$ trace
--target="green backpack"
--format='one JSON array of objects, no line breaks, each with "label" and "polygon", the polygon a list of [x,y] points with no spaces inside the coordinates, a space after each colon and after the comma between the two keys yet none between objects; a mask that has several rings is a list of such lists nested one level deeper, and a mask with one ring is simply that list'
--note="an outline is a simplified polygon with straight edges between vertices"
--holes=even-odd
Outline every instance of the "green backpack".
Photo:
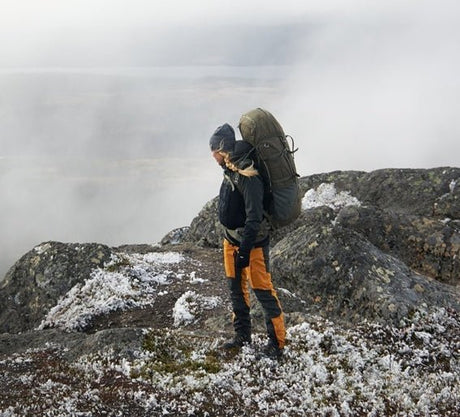
[{"label": "green backpack", "polygon": [[[293,140],[290,136],[286,136],[281,126],[271,113],[261,108],[257,108],[242,114],[238,126],[243,140],[255,147],[256,161],[270,197],[267,212],[270,223],[275,229],[289,224],[299,216],[301,209],[301,194],[293,155],[296,151]],[[292,147],[289,146],[288,137],[292,140]]]}]

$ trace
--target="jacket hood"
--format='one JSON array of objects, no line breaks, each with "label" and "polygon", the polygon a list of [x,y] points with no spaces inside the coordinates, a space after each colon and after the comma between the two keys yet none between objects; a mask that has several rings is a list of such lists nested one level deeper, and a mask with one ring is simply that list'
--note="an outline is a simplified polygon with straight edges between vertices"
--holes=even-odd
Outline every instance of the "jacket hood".
[{"label": "jacket hood", "polygon": [[230,154],[230,161],[239,167],[243,168],[250,165],[253,161],[252,152],[254,148],[247,142],[242,140],[239,140],[234,143],[233,151]]}]

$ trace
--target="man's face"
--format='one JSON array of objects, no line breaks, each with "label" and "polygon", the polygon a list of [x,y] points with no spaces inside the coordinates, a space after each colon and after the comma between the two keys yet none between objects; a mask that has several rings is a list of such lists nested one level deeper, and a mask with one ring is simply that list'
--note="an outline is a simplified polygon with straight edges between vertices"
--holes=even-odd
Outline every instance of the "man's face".
[{"label": "man's face", "polygon": [[220,166],[223,166],[224,164],[224,156],[218,151],[212,151],[212,155],[213,157]]}]

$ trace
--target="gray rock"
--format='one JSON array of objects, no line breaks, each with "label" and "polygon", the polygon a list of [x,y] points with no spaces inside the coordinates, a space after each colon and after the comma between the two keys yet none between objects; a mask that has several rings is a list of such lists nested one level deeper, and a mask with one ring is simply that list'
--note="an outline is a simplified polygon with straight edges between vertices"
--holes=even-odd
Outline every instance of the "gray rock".
[{"label": "gray rock", "polygon": [[[421,169],[387,169],[379,170],[368,173],[360,171],[337,171],[329,173],[311,175],[300,179],[300,185],[303,193],[324,183],[334,183],[338,192],[347,191],[360,200],[363,206],[373,206],[386,211],[416,216],[434,217],[440,220],[448,218],[454,221],[460,219],[460,168],[436,168],[427,170]],[[193,219],[189,230],[184,237],[184,241],[191,241],[203,246],[220,247],[223,237],[223,233],[217,218],[217,210],[218,198],[216,197],[205,205],[197,217]],[[272,242],[276,243],[281,236],[299,225],[299,221],[272,234]]]},{"label": "gray rock", "polygon": [[[324,221],[315,223],[309,222],[290,233],[272,248],[272,271],[277,285],[288,289],[306,302],[310,309],[327,316],[354,322],[364,319],[381,322],[397,323],[423,305],[458,309],[460,305],[455,287],[431,280],[414,272],[400,260],[383,252],[360,234],[339,224]],[[311,211],[324,210],[320,208]],[[314,219],[319,217],[313,214]]]},{"label": "gray rock", "polygon": [[8,272],[0,287],[0,333],[7,332],[15,333],[33,329],[38,326],[49,309],[55,305],[60,297],[65,294],[75,285],[84,281],[89,278],[92,270],[98,267],[102,267],[104,263],[110,260],[111,250],[106,246],[97,243],[81,244],[68,244],[57,242],[47,242],[39,245],[23,256]]},{"label": "gray rock", "polygon": [[[418,215],[427,217],[436,216],[440,218],[448,217],[454,219],[460,219],[460,205],[459,201],[460,187],[460,168],[443,167],[430,169],[385,169],[373,171],[368,173],[359,171],[337,171],[329,173],[317,174],[300,179],[303,191],[317,187],[322,183],[334,183],[338,191],[348,191],[365,205],[371,205],[387,210],[414,215]],[[451,191],[452,183],[457,184]]]},{"label": "gray rock", "polygon": [[218,196],[207,203],[200,212],[193,220],[188,231],[184,237],[184,240],[194,242],[200,246],[217,248],[222,246],[222,242],[224,237],[224,232],[218,220],[217,210],[218,202]]},{"label": "gray rock", "polygon": [[72,361],[83,355],[97,354],[99,352],[106,352],[111,351],[113,355],[121,355],[124,357],[130,357],[135,350],[139,348],[143,338],[143,333],[142,329],[134,328],[110,328],[89,334],[78,332],[67,332],[56,329],[47,329],[39,331],[32,331],[19,334],[0,334],[0,355],[10,355],[14,353],[22,353],[29,349],[42,349],[46,346],[55,346],[59,348],[63,355],[67,360]]},{"label": "gray rock", "polygon": [[343,227],[357,231],[371,243],[384,252],[398,258],[411,268],[421,274],[449,284],[456,285],[460,284],[460,233],[452,222],[442,221],[438,218],[409,215],[382,210],[373,206],[363,207],[354,207],[342,208],[337,217],[337,223]]},{"label": "gray rock", "polygon": [[171,231],[167,234],[161,239],[161,244],[164,245],[176,245],[184,242],[190,228],[188,227],[180,227],[182,228],[177,228]]}]

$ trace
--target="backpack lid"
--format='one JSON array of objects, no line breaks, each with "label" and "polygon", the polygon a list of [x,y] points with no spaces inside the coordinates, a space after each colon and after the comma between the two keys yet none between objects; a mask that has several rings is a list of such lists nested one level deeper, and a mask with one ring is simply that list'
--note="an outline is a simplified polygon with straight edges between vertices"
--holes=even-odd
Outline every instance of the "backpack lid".
[{"label": "backpack lid", "polygon": [[274,137],[280,137],[284,138],[285,134],[282,127],[273,115],[265,109],[260,108],[256,108],[245,113],[241,116],[238,127],[240,131],[242,138],[256,147],[257,147],[260,142],[266,139]]}]

